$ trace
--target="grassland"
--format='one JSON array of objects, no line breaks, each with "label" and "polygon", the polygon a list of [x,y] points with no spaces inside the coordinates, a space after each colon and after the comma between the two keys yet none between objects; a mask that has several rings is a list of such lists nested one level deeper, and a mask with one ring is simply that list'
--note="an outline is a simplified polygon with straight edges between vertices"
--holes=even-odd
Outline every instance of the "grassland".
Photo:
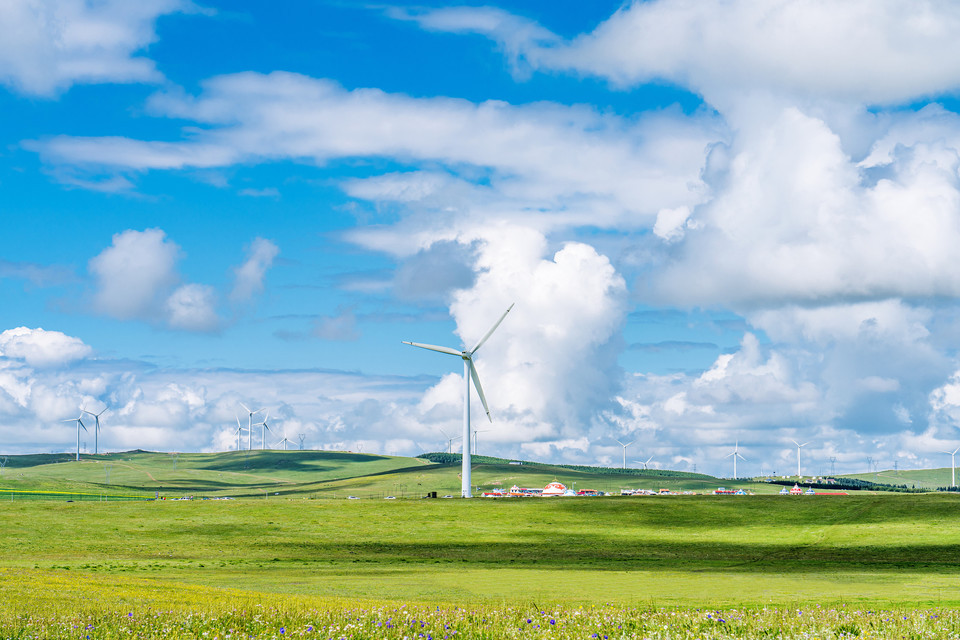
[{"label": "grassland", "polygon": [[[136,451],[81,457],[80,463],[65,455],[11,456],[0,478],[0,488],[23,491],[70,491],[117,494],[182,496],[285,497],[343,498],[351,494],[362,498],[418,497],[435,490],[440,495],[460,495],[460,464],[433,464],[421,459],[343,452],[313,451],[248,451],[208,454],[186,453],[175,455]],[[543,464],[480,463],[473,466],[474,483],[484,489],[508,488],[514,484],[539,488],[556,479],[571,487],[619,493],[622,488],[706,492],[721,485],[763,493],[775,493],[781,487],[744,480],[733,482],[704,475],[666,476],[657,471],[633,470],[612,474],[603,469],[573,469]]]},{"label": "grassland", "polygon": [[[68,463],[42,458],[5,468],[0,487],[64,489],[176,494],[233,495],[235,500],[172,500],[133,502],[0,501],[0,637],[87,637],[116,637],[139,634],[143,637],[283,637],[321,629],[331,637],[409,637],[458,629],[459,637],[619,637],[680,638],[777,637],[959,637],[960,496],[944,494],[851,495],[842,497],[710,496],[579,498],[544,500],[381,500],[385,492],[416,496],[428,490],[456,491],[457,468],[405,458],[320,452],[190,455],[171,456],[133,452]],[[538,466],[480,465],[481,481],[534,485],[552,479],[603,489],[603,482],[655,487],[656,478],[624,477]],[[719,484],[715,479],[659,479],[664,482]],[[411,635],[411,619],[425,624]],[[369,499],[346,500],[349,492]]]}]

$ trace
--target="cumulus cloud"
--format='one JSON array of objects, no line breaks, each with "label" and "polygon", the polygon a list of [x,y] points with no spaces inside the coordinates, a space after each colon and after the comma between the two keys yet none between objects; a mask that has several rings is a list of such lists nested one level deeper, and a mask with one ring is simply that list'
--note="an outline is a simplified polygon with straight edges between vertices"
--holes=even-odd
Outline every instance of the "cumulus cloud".
[{"label": "cumulus cloud", "polygon": [[145,0],[134,2],[122,0],[7,0],[0,4],[0,23],[5,37],[0,42],[0,83],[20,93],[33,96],[51,97],[75,84],[146,82],[159,82],[162,78],[152,60],[137,54],[156,40],[155,23],[158,17],[175,12],[195,10],[194,5],[187,0]]},{"label": "cumulus cloud", "polygon": [[[185,257],[179,246],[167,237],[162,229],[148,229],[143,231],[129,230],[114,235],[112,244],[89,261],[88,269],[94,277],[93,305],[97,312],[122,320],[140,320],[163,325],[173,329],[200,332],[218,331],[222,326],[223,320],[219,311],[221,295],[212,286],[195,283],[182,283],[177,264]],[[247,259],[234,270],[234,284],[229,297],[235,303],[247,302],[262,291],[264,276],[280,250],[273,242],[257,237],[247,249]]]},{"label": "cumulus cloud", "polygon": [[31,329],[25,327],[19,327],[0,332],[0,356],[23,361],[30,367],[40,367],[61,366],[84,358],[92,354],[92,349],[81,340],[58,331],[47,331],[41,328]]},{"label": "cumulus cloud", "polygon": [[220,319],[216,311],[216,293],[212,286],[194,284],[189,284],[178,287],[165,302],[165,309],[169,326],[173,328],[194,331],[213,331],[219,327]]},{"label": "cumulus cloud", "polygon": [[148,229],[144,231],[128,230],[114,235],[112,245],[90,260],[88,268],[96,280],[96,291],[94,295],[94,305],[101,313],[122,319],[155,317],[163,301],[179,278],[176,269],[176,264],[181,255],[179,247],[168,239],[161,229]]},{"label": "cumulus cloud", "polygon": [[[476,365],[495,419],[488,440],[511,443],[559,441],[579,433],[584,424],[588,424],[610,403],[610,389],[616,387],[621,374],[616,362],[618,331],[625,317],[624,301],[625,283],[606,257],[583,243],[569,243],[550,252],[545,237],[527,228],[501,227],[478,238],[476,279],[472,287],[455,291],[451,311],[457,323],[457,332],[466,348],[472,348],[510,304],[517,303],[512,312],[477,354]],[[462,380],[449,376],[429,394],[429,407],[447,406],[450,429],[456,429],[456,407],[462,407]],[[446,343],[426,336],[421,341]],[[460,362],[451,362],[456,369]]]},{"label": "cumulus cloud", "polygon": [[257,237],[247,249],[247,259],[234,270],[235,279],[233,289],[229,297],[235,302],[245,302],[263,290],[263,283],[266,273],[279,253],[279,249],[275,243],[269,240]]},{"label": "cumulus cloud", "polygon": [[729,151],[725,171],[711,186],[716,196],[693,210],[678,249],[654,285],[661,299],[690,304],[766,305],[790,302],[820,303],[840,299],[879,299],[898,296],[956,296],[960,291],[960,267],[952,257],[952,248],[960,239],[960,185],[957,178],[958,156],[956,148],[916,146],[887,166],[887,176],[875,182],[865,180],[853,159],[844,152],[840,138],[821,120],[789,107],[763,126],[743,131]]}]

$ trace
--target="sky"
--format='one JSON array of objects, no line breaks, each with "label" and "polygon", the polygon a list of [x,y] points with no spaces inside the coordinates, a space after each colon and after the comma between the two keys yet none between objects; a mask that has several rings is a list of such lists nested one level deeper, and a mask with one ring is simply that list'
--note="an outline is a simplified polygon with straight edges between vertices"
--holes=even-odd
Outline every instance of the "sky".
[{"label": "sky", "polygon": [[[473,346],[512,303],[514,308],[475,358],[493,421],[472,398],[478,453],[559,463],[602,465],[626,465],[733,475],[731,452],[738,447],[740,475],[796,473],[798,441],[805,475],[945,466],[960,443],[960,260],[960,6],[949,0],[729,0],[406,2],[141,0],[6,0],[0,8],[0,184],[0,453],[73,452],[79,410],[103,411],[98,450],[221,451],[236,448],[237,420],[247,423],[246,407],[266,409],[269,447],[286,437],[297,446],[398,455],[444,450],[462,427],[462,362],[401,343],[405,340],[461,348]],[[92,452],[95,434],[86,431],[80,446]]]}]

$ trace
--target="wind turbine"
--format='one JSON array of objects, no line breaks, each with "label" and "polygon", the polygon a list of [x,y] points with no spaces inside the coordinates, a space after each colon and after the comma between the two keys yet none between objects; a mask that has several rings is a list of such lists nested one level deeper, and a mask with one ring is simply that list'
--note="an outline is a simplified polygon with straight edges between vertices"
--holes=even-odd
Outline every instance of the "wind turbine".
[{"label": "wind turbine", "polygon": [[958,451],[960,451],[960,446],[952,452],[946,451],[941,452],[951,455],[951,487],[956,487],[955,474],[955,457]]},{"label": "wind turbine", "polygon": [[447,452],[452,454],[452,444],[454,440],[462,438],[462,435],[458,435],[451,438],[444,430],[440,429],[441,432],[448,441],[448,447]]},{"label": "wind turbine", "polygon": [[261,426],[261,450],[265,450],[265,432],[270,430],[272,434],[272,432],[267,424],[268,414],[265,414],[263,421],[253,426]]},{"label": "wind turbine", "polygon": [[253,411],[252,411],[242,403],[240,404],[248,414],[247,440],[248,446],[248,450],[252,450],[252,426],[254,426],[252,422],[252,416],[264,410],[263,408]]},{"label": "wind turbine", "polygon": [[76,460],[79,461],[80,449],[80,431],[81,427],[84,431],[88,431],[82,422],[83,409],[80,414],[77,418],[63,420],[62,422],[77,422],[77,449]]},{"label": "wind turbine", "polygon": [[463,361],[465,390],[464,397],[463,430],[462,434],[463,442],[462,468],[461,475],[461,497],[466,498],[472,498],[471,478],[470,443],[470,383],[472,379],[488,418],[492,423],[492,419],[473,360],[474,355],[500,325],[514,305],[512,303],[498,320],[473,348],[468,351],[458,351],[451,348],[413,342],[401,341],[405,344],[460,357]]},{"label": "wind turbine", "polygon": [[619,441],[620,440],[614,440],[623,447],[623,459],[622,468],[625,469],[625,454],[627,447],[631,445],[634,441],[625,444]]},{"label": "wind turbine", "polygon": [[304,446],[305,434],[298,434],[299,444],[299,450],[303,450]]},{"label": "wind turbine", "polygon": [[284,432],[282,440],[278,442],[276,446],[284,445],[283,446],[283,450],[286,451],[287,449],[287,444],[294,444],[292,440],[291,442],[286,436],[285,432]]},{"label": "wind turbine", "polygon": [[481,432],[487,432],[491,430],[481,430],[473,429],[473,454],[477,456],[478,448],[478,444],[477,434]]},{"label": "wind turbine", "polygon": [[733,467],[734,473],[733,478],[736,479],[738,478],[737,471],[737,458],[743,459],[745,461],[747,460],[739,453],[738,448],[738,440],[735,444],[735,448],[734,451],[726,456],[725,457],[733,457]]},{"label": "wind turbine", "polygon": [[801,444],[794,440],[792,440],[797,447],[797,452],[798,460],[797,458],[798,480],[802,478],[801,471],[801,448],[809,443],[809,442]]},{"label": "wind turbine", "polygon": [[237,451],[241,451],[241,437],[243,429],[238,416],[236,417],[237,421],[238,427],[236,431],[237,439]]},{"label": "wind turbine", "polygon": [[99,453],[98,452],[98,434],[101,428],[99,419],[108,409],[106,406],[99,414],[88,411],[84,409],[81,409],[81,412],[93,416],[95,419],[95,454]]}]

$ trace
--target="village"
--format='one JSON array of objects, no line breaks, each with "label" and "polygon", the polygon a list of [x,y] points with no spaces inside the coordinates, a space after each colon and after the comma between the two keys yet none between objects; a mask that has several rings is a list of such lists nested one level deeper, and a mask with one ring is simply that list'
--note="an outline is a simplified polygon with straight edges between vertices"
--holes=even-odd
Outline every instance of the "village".
[{"label": "village", "polygon": [[[677,491],[662,488],[656,490],[643,488],[633,489],[623,488],[616,494],[590,489],[582,489],[578,491],[567,487],[559,481],[549,482],[544,488],[526,488],[513,485],[509,490],[505,490],[497,488],[482,492],[481,496],[485,498],[499,498],[560,497],[594,497],[614,495],[627,496],[664,496],[687,495],[735,495],[739,496],[756,495],[751,491],[747,491],[743,489],[729,489],[721,487],[709,492],[701,493],[689,490]],[[804,490],[797,483],[791,488],[785,486],[779,491],[779,495],[835,496],[850,495],[845,491],[819,491],[811,487]]]}]

